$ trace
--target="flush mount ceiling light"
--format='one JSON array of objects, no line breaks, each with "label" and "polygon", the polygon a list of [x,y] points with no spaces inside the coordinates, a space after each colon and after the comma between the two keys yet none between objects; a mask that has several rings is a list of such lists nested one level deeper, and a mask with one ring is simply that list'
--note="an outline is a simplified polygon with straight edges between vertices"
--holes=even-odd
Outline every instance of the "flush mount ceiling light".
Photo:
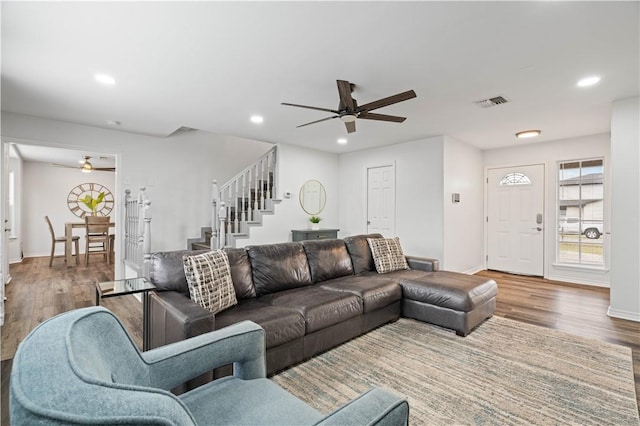
[{"label": "flush mount ceiling light", "polygon": [[115,80],[112,76],[105,74],[95,74],[94,79],[98,82],[107,85],[114,85],[116,81]]},{"label": "flush mount ceiling light", "polygon": [[337,141],[338,144],[347,144],[347,139],[343,138],[339,138]]},{"label": "flush mount ceiling light", "polygon": [[527,131],[522,131],[515,134],[516,138],[528,138],[535,137],[541,134],[541,130],[525,130]]},{"label": "flush mount ceiling light", "polygon": [[256,124],[262,123],[264,120],[262,116],[256,115],[254,115],[250,117],[250,121]]},{"label": "flush mount ceiling light", "polygon": [[597,76],[591,76],[582,79],[578,81],[577,86],[580,87],[586,87],[594,85],[598,83],[601,79],[601,77]]}]

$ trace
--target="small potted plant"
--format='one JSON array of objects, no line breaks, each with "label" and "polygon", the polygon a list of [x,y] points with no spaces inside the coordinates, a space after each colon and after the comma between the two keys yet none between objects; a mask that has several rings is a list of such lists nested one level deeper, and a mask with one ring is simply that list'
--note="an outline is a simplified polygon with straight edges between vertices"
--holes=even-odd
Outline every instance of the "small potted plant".
[{"label": "small potted plant", "polygon": [[84,203],[91,211],[93,216],[97,216],[97,207],[103,200],[105,196],[105,192],[99,192],[98,197],[94,199],[91,195],[88,194],[82,199],[79,200]]},{"label": "small potted plant", "polygon": [[309,220],[311,224],[311,229],[314,230],[319,230],[320,228],[319,222],[321,221],[321,218],[317,216],[311,216],[309,219]]}]

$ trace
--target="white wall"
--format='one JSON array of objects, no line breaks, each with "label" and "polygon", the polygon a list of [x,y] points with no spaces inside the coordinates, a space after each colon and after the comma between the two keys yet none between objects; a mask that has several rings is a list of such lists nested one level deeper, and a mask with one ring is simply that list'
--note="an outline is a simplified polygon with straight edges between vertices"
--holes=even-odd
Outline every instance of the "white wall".
[{"label": "white wall", "polygon": [[[340,190],[338,183],[338,155],[281,143],[278,147],[279,174],[278,178],[279,188],[277,195],[282,201],[275,206],[275,216],[263,216],[265,226],[250,228],[250,238],[238,240],[236,246],[243,247],[250,245],[289,241],[292,239],[291,230],[296,229],[308,229],[310,224],[308,220],[310,216],[302,209],[299,199],[299,191],[304,182],[311,179],[320,181],[325,189],[327,196],[325,208],[318,216],[322,219],[320,223],[321,228],[339,228],[338,213],[338,197]],[[282,197],[285,192],[291,193],[291,198]]]},{"label": "white wall", "polygon": [[[23,248],[25,257],[50,256],[51,240],[49,230],[44,218],[45,214],[50,217],[56,236],[64,236],[64,222],[80,222],[83,220],[72,214],[67,205],[67,198],[70,191],[76,186],[82,183],[99,183],[114,193],[115,187],[115,174],[110,172],[96,171],[87,174],[73,169],[53,167],[46,163],[25,161],[23,169]],[[84,253],[85,242],[83,229],[74,229],[74,235],[80,236],[80,252]],[[64,244],[56,244],[56,254],[64,254]]]},{"label": "white wall", "polygon": [[[484,187],[483,183],[484,175],[482,152],[477,148],[449,137],[445,137],[444,150],[443,170],[444,182],[443,204],[444,216],[444,247],[441,267],[448,270],[471,273],[484,269],[483,253],[484,249]],[[460,203],[452,203],[452,193],[460,193]]]},{"label": "white wall", "polygon": [[[199,237],[201,227],[210,225],[211,182],[214,178],[223,183],[272,147],[269,143],[198,131],[186,132],[163,138],[135,134],[38,118],[24,115],[2,112],[2,133],[3,141],[53,146],[62,148],[83,149],[98,153],[115,154],[117,159],[116,187],[114,193],[118,203],[124,195],[124,189],[131,189],[135,195],[140,186],[145,186],[152,202],[152,237],[151,246],[153,251],[170,250],[185,248],[187,238]],[[117,227],[118,243],[122,238],[121,227]],[[116,265],[116,276],[121,276],[120,265]],[[116,214],[116,223],[120,222],[119,210]]]},{"label": "white wall", "polygon": [[443,247],[444,232],[443,223],[443,137],[434,137],[399,144],[344,154],[340,155],[339,170],[339,212],[341,236],[345,236],[366,233],[367,180],[366,173],[367,167],[395,164],[396,200],[395,223],[395,233],[400,239],[405,254],[443,259],[444,252]]},{"label": "white wall", "polygon": [[613,102],[612,108],[611,139],[612,186],[614,190],[612,196],[611,259],[611,286],[609,315],[630,320],[640,321],[640,166],[640,97]]},{"label": "white wall", "polygon": [[[611,195],[611,183],[607,173],[613,168],[610,162],[610,138],[609,134],[594,135],[534,144],[483,151],[485,169],[518,165],[545,164],[545,176],[544,263],[544,277],[550,279],[601,286],[609,286],[610,276],[608,268],[601,269],[563,266],[554,265],[556,258],[556,240],[557,170],[557,162],[562,161],[598,157],[603,157],[605,164],[605,232],[610,231]],[[610,259],[609,252],[605,250],[605,261],[607,266]],[[611,237],[605,234],[605,240]]]}]

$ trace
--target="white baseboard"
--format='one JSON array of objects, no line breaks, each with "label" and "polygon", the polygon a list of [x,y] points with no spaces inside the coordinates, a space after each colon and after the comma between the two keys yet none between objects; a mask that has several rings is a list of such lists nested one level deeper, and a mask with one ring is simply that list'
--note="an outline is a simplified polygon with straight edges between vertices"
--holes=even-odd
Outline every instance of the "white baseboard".
[{"label": "white baseboard", "polygon": [[563,276],[559,276],[549,275],[544,277],[549,280],[551,280],[576,284],[586,285],[600,287],[609,288],[610,286],[609,282],[604,282],[592,280],[579,279]]},{"label": "white baseboard", "polygon": [[478,272],[482,271],[486,269],[484,266],[478,266],[469,269],[461,273],[472,275]]},{"label": "white baseboard", "polygon": [[616,318],[628,320],[638,322],[640,322],[640,312],[633,312],[613,309],[609,306],[607,313],[608,316]]}]

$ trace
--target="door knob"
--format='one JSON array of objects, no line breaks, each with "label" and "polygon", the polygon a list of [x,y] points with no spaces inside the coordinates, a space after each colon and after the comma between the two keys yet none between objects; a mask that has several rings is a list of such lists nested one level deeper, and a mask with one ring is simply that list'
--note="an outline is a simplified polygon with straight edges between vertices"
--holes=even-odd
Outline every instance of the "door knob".
[{"label": "door knob", "polygon": [[542,231],[542,227],[534,227],[536,228],[531,228],[538,231]]}]

